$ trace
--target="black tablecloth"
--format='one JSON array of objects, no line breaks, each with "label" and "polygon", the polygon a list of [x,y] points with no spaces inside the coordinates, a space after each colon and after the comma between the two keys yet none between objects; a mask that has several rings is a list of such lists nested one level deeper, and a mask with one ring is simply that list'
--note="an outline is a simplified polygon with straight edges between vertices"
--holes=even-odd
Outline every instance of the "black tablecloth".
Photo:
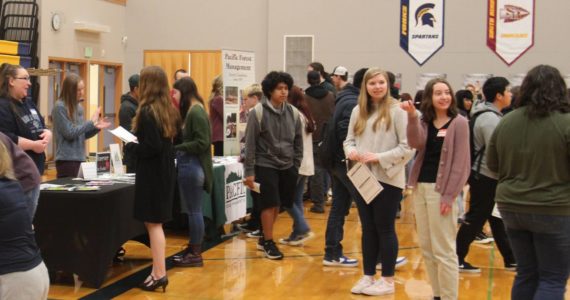
[{"label": "black tablecloth", "polygon": [[[109,267],[117,250],[128,240],[137,240],[149,245],[144,223],[133,219],[134,185],[116,183],[110,186],[102,186],[100,191],[73,192],[61,191],[41,191],[39,203],[34,222],[37,242],[41,250],[42,256],[50,272],[59,271],[65,271],[77,274],[81,280],[95,287],[100,287],[104,281]],[[47,183],[64,184],[76,183],[69,179],[59,179]]]}]

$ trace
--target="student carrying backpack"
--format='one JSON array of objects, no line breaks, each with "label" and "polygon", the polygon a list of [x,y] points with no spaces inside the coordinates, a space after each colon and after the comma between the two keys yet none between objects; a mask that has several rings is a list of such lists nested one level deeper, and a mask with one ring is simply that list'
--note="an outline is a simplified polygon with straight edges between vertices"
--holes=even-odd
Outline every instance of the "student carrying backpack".
[{"label": "student carrying backpack", "polygon": [[480,149],[478,150],[475,149],[475,140],[474,142],[475,136],[474,131],[475,123],[478,117],[485,113],[491,112],[500,117],[503,116],[498,112],[491,109],[482,109],[484,110],[477,111],[473,114],[469,122],[470,140],[470,150],[472,167],[475,167],[474,171],[475,171],[477,177],[480,171],[481,165],[482,160],[485,153],[486,145],[482,145]]}]

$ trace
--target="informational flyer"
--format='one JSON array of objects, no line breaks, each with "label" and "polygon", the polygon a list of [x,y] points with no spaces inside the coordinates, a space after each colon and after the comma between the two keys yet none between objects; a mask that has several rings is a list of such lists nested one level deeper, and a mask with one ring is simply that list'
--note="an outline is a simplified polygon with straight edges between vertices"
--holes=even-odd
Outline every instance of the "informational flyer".
[{"label": "informational flyer", "polygon": [[243,89],[251,84],[255,83],[255,56],[254,52],[234,50],[222,50],[222,66],[224,87],[223,91],[224,103],[224,156],[230,155],[234,156],[240,153],[239,141],[244,134],[246,123],[246,119],[238,117],[244,108],[244,100]]},{"label": "informational flyer", "polygon": [[422,74],[418,74],[417,79],[416,86],[416,90],[424,90],[425,87],[427,83],[428,82],[432,79],[439,78],[443,78],[444,80],[447,76],[447,74],[443,73],[420,73]]}]

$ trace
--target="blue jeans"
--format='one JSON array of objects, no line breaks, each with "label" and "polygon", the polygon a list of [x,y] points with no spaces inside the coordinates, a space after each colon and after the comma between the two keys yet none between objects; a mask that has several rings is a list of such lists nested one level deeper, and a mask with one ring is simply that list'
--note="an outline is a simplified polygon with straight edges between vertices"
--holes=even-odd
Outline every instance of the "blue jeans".
[{"label": "blue jeans", "polygon": [[517,272],[512,289],[511,299],[547,299],[552,300],[563,299],[570,270],[570,216],[561,216],[518,213],[501,210],[502,215],[517,263]]},{"label": "blue jeans", "polygon": [[334,168],[332,171],[333,190],[332,203],[329,215],[327,222],[327,226],[325,236],[325,259],[330,260],[336,260],[343,255],[343,248],[341,242],[343,238],[345,218],[348,215],[352,200],[357,192],[347,176],[347,172],[346,165],[342,164],[335,164]]},{"label": "blue jeans", "polygon": [[295,189],[294,195],[293,204],[291,208],[286,208],[287,211],[292,218],[293,221],[292,234],[288,237],[293,238],[307,233],[311,230],[304,216],[303,195],[305,183],[308,176],[299,175]]},{"label": "blue jeans", "polygon": [[178,152],[177,155],[178,177],[178,182],[181,201],[181,207],[183,212],[187,213],[189,225],[189,235],[191,244],[201,244],[203,240],[205,230],[202,208],[202,204],[204,192],[204,185],[205,177],[203,169],[197,156]]},{"label": "blue jeans", "polygon": [[40,194],[40,186],[38,185],[31,190],[25,193],[25,194],[28,199],[28,211],[30,215],[32,221],[32,223],[34,218],[37,207]]}]

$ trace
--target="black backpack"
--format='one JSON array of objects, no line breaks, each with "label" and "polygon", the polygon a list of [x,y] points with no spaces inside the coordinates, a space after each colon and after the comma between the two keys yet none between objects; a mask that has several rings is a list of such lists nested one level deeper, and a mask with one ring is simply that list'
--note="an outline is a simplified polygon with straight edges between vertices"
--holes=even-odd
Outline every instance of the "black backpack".
[{"label": "black backpack", "polygon": [[502,116],[499,112],[489,109],[484,109],[473,114],[469,122],[470,143],[470,147],[471,161],[472,166],[475,166],[475,171],[478,175],[482,161],[482,159],[485,152],[486,146],[487,145],[483,145],[478,151],[475,150],[474,133],[474,128],[476,120],[479,116],[490,111],[498,116]]},{"label": "black backpack", "polygon": [[328,170],[332,170],[334,166],[334,162],[336,155],[338,149],[336,149],[338,145],[336,135],[335,126],[333,122],[333,117],[329,121],[324,123],[321,133],[321,141],[317,145],[317,151],[320,161],[322,167]]}]

